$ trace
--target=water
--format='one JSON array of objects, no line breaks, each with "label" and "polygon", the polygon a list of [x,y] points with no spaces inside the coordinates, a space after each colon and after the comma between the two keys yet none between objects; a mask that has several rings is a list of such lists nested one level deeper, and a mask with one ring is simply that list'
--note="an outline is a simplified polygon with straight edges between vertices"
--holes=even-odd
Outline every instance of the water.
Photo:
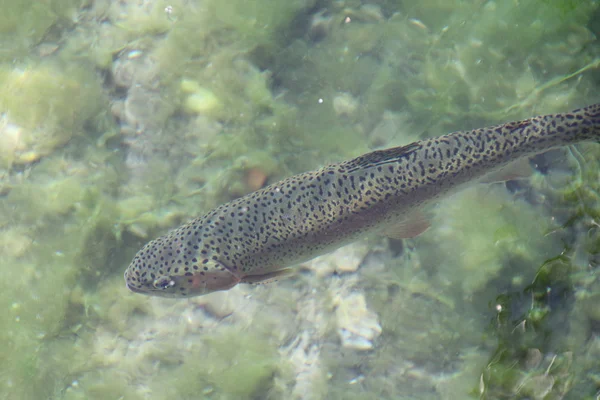
[{"label": "water", "polygon": [[598,395],[599,318],[598,247],[598,145],[587,144],[535,158],[539,173],[525,181],[473,187],[435,206],[431,230],[413,240],[398,242],[372,237],[301,266],[294,278],[264,286],[246,286],[189,300],[151,298],[127,292],[121,275],[134,253],[148,240],[221,203],[289,175],[346,159],[373,149],[408,143],[416,139],[598,103],[598,1],[347,1],[273,0],[116,2],[60,0],[51,4],[28,1],[3,3],[0,63],[0,165],[3,171],[0,189],[1,306],[0,399],[25,399],[491,399],[595,399]]}]

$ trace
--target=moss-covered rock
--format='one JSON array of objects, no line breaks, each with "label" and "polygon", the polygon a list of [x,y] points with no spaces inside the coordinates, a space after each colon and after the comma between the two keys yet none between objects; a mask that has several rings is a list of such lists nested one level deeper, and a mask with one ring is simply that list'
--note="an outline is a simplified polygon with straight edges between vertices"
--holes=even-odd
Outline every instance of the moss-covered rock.
[{"label": "moss-covered rock", "polygon": [[26,0],[15,2],[8,0],[0,1],[0,7],[4,10],[0,18],[0,44],[3,50],[0,60],[9,62],[17,59],[29,57],[28,52],[47,36],[59,37],[62,30],[72,26],[75,22],[78,10],[89,2],[78,0],[54,0],[41,2],[33,0]]},{"label": "moss-covered rock", "polygon": [[2,131],[2,145],[0,149],[0,160],[5,167],[17,163],[22,164],[36,161],[62,146],[75,136],[82,135],[84,124],[98,115],[104,102],[99,82],[94,74],[77,66],[62,66],[48,62],[27,64],[19,67],[11,66],[0,66],[0,83],[4,89],[0,95],[0,107],[3,111],[0,127]]}]

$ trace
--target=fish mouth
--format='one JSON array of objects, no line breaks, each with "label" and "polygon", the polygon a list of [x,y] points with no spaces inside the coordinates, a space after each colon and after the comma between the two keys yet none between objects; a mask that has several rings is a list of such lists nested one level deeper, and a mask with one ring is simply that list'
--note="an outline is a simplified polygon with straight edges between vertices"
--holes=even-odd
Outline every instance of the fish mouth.
[{"label": "fish mouth", "polygon": [[126,287],[131,291],[135,293],[144,293],[146,292],[141,289],[134,286],[130,281],[128,271],[125,271],[124,276]]},{"label": "fish mouth", "polygon": [[145,292],[141,290],[132,285],[128,282],[126,282],[126,287],[131,291],[135,293],[143,293]]}]

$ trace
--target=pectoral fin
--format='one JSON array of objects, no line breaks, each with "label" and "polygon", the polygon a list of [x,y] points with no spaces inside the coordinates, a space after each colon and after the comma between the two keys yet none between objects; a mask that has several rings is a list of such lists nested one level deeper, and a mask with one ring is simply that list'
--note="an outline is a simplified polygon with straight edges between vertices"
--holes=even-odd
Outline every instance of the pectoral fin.
[{"label": "pectoral fin", "polygon": [[534,171],[530,163],[529,158],[525,157],[511,163],[500,169],[488,174],[481,178],[480,182],[485,183],[494,183],[531,177]]},{"label": "pectoral fin", "polygon": [[246,276],[241,279],[241,283],[258,284],[266,284],[277,281],[290,275],[293,274],[293,270],[290,268],[285,268],[283,269],[274,271],[263,274],[257,275],[250,275]]},{"label": "pectoral fin", "polygon": [[397,223],[387,227],[382,233],[386,236],[395,239],[403,239],[415,237],[426,231],[430,226],[430,221],[424,213],[420,211],[416,211]]}]

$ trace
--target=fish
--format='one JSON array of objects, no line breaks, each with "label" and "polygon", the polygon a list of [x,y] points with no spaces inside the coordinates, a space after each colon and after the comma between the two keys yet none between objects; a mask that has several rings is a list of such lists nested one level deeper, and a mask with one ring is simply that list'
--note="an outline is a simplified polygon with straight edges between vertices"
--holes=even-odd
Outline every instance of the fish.
[{"label": "fish", "polygon": [[379,234],[401,239],[418,236],[428,228],[429,224],[422,211],[425,207],[473,182],[505,180],[519,176],[511,166],[528,162],[530,157],[551,149],[584,141],[597,141],[600,137],[600,104],[595,104],[569,112],[538,116],[529,119],[466,131],[459,131],[393,148],[374,151],[350,160],[292,176],[224,204],[148,243],[136,254],[124,274],[126,285],[133,292],[151,296],[186,298],[230,289],[240,283],[256,284],[277,280],[293,273],[293,266],[331,251],[371,234]]}]

